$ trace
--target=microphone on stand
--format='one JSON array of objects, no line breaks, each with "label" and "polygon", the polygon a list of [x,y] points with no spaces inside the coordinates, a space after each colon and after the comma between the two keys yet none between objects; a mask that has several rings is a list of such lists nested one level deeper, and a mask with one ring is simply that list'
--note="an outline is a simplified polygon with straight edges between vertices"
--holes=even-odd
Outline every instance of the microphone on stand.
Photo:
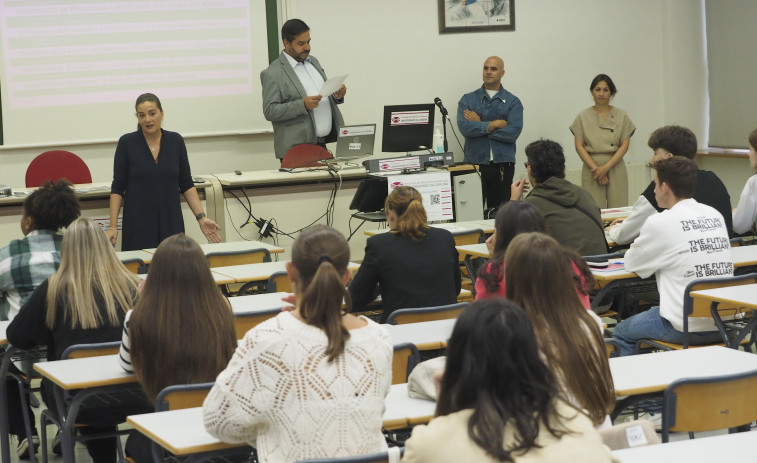
[{"label": "microphone on stand", "polygon": [[435,105],[439,108],[441,113],[443,117],[449,119],[448,112],[447,110],[442,103],[441,99],[437,96],[434,100]]}]

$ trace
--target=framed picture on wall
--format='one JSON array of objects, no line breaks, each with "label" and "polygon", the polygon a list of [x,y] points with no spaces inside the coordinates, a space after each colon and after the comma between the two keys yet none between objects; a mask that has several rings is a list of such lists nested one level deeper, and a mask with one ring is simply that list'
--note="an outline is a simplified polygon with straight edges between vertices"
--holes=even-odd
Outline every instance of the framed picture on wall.
[{"label": "framed picture on wall", "polygon": [[514,5],[514,0],[438,0],[439,32],[444,33],[515,30]]}]

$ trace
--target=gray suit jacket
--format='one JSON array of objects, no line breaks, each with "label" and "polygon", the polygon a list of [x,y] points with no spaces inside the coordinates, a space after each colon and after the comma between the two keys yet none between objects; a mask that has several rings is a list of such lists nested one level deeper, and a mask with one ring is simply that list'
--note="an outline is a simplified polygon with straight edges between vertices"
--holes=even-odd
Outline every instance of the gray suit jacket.
[{"label": "gray suit jacket", "polygon": [[[282,159],[288,150],[295,145],[305,143],[317,144],[314,116],[311,111],[306,110],[303,100],[307,95],[299,79],[282,51],[278,59],[271,63],[260,75],[262,87],[263,110],[266,120],[271,121],[274,131],[274,148],[276,157]],[[337,104],[344,102],[329,95],[328,100],[332,110],[332,131],[326,138],[327,143],[336,141],[337,129],[344,124],[343,118]],[[310,56],[311,62],[326,81],[326,74],[315,57]]]}]

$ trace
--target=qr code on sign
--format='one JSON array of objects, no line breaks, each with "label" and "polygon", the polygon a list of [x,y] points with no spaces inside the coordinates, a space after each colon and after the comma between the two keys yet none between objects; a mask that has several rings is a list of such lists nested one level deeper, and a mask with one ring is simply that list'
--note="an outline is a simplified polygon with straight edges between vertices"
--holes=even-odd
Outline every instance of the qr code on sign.
[{"label": "qr code on sign", "polygon": [[440,194],[431,194],[430,197],[430,204],[432,205],[436,205],[440,204]]}]

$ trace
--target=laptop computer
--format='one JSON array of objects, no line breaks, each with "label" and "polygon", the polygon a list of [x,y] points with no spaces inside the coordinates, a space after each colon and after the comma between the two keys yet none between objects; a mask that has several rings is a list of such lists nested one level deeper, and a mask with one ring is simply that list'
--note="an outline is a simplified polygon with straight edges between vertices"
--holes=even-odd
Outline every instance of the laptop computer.
[{"label": "laptop computer", "polygon": [[351,159],[373,155],[376,129],[376,124],[364,124],[360,125],[343,126],[339,128],[337,137],[335,155],[335,159]]}]

